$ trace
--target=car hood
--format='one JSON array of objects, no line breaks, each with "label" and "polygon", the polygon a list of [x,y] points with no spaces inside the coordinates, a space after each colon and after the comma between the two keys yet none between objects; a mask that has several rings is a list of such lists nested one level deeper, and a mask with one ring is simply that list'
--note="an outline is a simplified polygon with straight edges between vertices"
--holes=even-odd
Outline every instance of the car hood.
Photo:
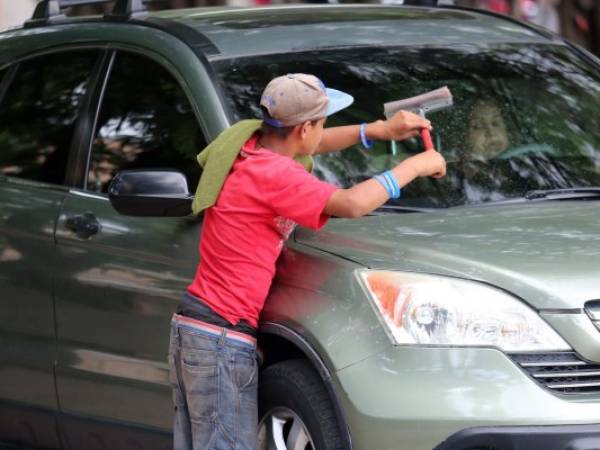
[{"label": "car hood", "polygon": [[457,208],[431,213],[396,213],[365,217],[356,220],[332,219],[324,230],[315,232],[300,228],[295,235],[297,242],[352,260],[367,267],[433,273],[483,281],[509,291],[523,299],[537,309],[580,309],[587,300],[600,299],[600,201],[549,201],[497,206],[488,206]]}]

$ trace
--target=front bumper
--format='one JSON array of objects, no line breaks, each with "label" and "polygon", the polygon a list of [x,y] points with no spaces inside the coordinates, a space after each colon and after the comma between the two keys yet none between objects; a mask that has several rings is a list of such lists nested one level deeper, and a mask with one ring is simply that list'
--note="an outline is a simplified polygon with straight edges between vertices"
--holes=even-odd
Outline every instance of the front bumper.
[{"label": "front bumper", "polygon": [[499,427],[485,427],[466,429],[456,433],[437,446],[434,450],[462,450],[478,448],[489,450],[596,450],[600,449],[600,424],[592,425],[539,426]]},{"label": "front bumper", "polygon": [[[600,423],[600,394],[566,394],[554,392],[537,382],[500,350],[481,348],[445,348],[402,346],[390,347],[387,350],[337,371],[335,378],[343,412],[349,427],[354,450],[431,450],[467,429],[492,430],[499,436],[498,431],[521,427],[532,429],[538,427],[545,430]],[[529,450],[530,446],[510,447],[498,446],[501,450],[516,448]],[[582,450],[595,447],[581,447]]]}]

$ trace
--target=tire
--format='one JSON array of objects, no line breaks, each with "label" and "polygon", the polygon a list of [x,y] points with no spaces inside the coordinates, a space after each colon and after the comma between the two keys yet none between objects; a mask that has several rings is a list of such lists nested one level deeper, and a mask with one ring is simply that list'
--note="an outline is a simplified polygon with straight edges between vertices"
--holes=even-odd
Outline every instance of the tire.
[{"label": "tire", "polygon": [[332,403],[320,377],[306,360],[288,360],[268,367],[259,375],[259,423],[258,450],[344,450],[344,449]]}]

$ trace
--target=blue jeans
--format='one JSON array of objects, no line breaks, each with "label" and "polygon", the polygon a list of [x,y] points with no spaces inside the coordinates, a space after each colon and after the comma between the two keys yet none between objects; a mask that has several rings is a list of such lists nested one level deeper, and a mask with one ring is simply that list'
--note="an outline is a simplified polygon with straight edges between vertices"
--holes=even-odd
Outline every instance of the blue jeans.
[{"label": "blue jeans", "polygon": [[174,450],[255,450],[257,434],[257,390],[258,368],[255,345],[228,337],[223,328],[220,334],[203,330],[181,316],[174,315],[171,325],[170,346],[169,350],[170,382],[173,389],[173,399],[175,407],[174,428]]}]

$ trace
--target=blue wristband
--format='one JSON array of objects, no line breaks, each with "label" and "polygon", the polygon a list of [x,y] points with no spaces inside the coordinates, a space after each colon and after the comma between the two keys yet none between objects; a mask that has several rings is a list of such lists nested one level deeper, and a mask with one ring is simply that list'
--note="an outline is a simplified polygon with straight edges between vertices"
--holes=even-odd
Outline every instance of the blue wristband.
[{"label": "blue wristband", "polygon": [[373,145],[373,140],[366,139],[366,135],[365,131],[366,127],[366,123],[362,123],[359,128],[359,132],[362,145],[367,149],[370,149]]},{"label": "blue wristband", "polygon": [[380,174],[373,177],[375,180],[379,182],[386,191],[388,195],[389,199],[393,197],[393,193],[392,188],[389,184],[388,179],[387,181],[386,177],[381,174]]},{"label": "blue wristband", "polygon": [[380,176],[385,182],[387,187],[386,188],[391,199],[392,198],[400,198],[400,195],[402,192],[398,183],[398,181],[392,172],[389,170],[380,174],[375,177],[380,183],[379,178]]},{"label": "blue wristband", "polygon": [[400,197],[401,191],[400,187],[395,176],[393,175],[391,171],[387,170],[389,171],[384,172],[383,174],[391,185],[392,186],[393,194],[391,198],[392,198],[396,199]]},{"label": "blue wristband", "polygon": [[390,198],[396,199],[401,196],[401,189],[395,177],[390,170],[382,173],[375,176],[374,179],[380,183],[386,190]]}]

